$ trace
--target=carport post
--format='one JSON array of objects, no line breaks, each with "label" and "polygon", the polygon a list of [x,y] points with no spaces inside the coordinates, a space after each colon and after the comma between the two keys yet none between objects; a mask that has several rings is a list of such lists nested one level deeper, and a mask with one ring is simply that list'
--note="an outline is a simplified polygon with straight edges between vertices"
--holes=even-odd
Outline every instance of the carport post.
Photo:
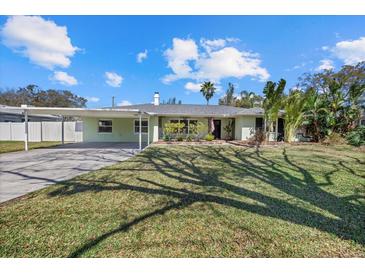
[{"label": "carport post", "polygon": [[27,110],[24,110],[24,128],[25,126],[24,143],[25,151],[28,151],[28,114]]},{"label": "carport post", "polygon": [[276,120],[275,132],[275,136],[276,140],[274,141],[277,141],[278,135],[278,117]]},{"label": "carport post", "polygon": [[64,116],[61,116],[62,120],[61,121],[61,141],[63,145],[64,143]]},{"label": "carport post", "polygon": [[139,150],[142,150],[142,116],[143,115],[139,114]]},{"label": "carport post", "polygon": [[148,115],[148,125],[147,129],[148,127],[147,136],[147,145],[151,144],[150,143],[150,118]]}]

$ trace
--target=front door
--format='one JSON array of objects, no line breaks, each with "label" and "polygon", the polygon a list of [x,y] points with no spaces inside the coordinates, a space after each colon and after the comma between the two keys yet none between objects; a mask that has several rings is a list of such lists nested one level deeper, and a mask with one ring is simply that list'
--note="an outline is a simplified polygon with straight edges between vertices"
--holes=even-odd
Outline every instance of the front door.
[{"label": "front door", "polygon": [[221,139],[221,120],[213,120],[214,125],[214,129],[212,133],[214,135],[215,139]]}]

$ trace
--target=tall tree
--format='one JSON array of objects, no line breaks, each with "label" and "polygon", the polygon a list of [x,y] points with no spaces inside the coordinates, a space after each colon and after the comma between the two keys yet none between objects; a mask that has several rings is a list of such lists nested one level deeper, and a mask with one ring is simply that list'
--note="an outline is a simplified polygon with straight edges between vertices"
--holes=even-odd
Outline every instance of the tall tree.
[{"label": "tall tree", "polygon": [[277,83],[270,81],[267,82],[263,90],[263,92],[265,96],[265,98],[263,102],[264,114],[266,122],[265,129],[266,132],[269,132],[273,130],[273,122],[277,120],[279,115],[279,111],[282,105],[282,101],[284,97],[284,90],[286,85],[286,81],[283,79],[279,79],[281,80]]},{"label": "tall tree", "polygon": [[228,89],[226,90],[226,94],[221,98],[219,100],[219,105],[235,106],[236,100],[235,96],[234,95],[235,89],[233,84],[231,83],[228,84]]},{"label": "tall tree", "polygon": [[67,90],[52,90],[54,89],[44,90],[40,89],[37,85],[29,85],[23,88],[20,88],[17,90],[12,89],[0,92],[0,104],[12,106],[19,106],[22,104],[24,104],[42,107],[85,107],[87,101],[85,98],[78,96]]},{"label": "tall tree", "polygon": [[209,105],[209,100],[214,96],[216,88],[215,89],[214,83],[213,83],[209,81],[205,81],[201,86],[201,90],[200,90],[202,94],[205,98],[207,102],[207,105]]},{"label": "tall tree", "polygon": [[304,119],[304,115],[305,113],[304,109],[306,105],[307,101],[307,94],[299,90],[292,90],[289,94],[284,100],[285,119],[284,140],[289,143],[293,141],[295,136],[295,132],[302,123]]}]

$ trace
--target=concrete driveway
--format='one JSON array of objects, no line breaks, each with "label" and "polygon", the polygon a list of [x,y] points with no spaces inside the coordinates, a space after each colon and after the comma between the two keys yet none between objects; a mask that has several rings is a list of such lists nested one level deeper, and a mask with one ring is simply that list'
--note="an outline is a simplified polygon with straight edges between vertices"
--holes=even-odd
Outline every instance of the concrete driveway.
[{"label": "concrete driveway", "polygon": [[103,167],[129,158],[138,152],[138,144],[132,143],[76,143],[43,149],[36,149],[27,151],[0,154],[0,203],[20,196],[58,182],[70,179],[80,174],[99,169]]}]

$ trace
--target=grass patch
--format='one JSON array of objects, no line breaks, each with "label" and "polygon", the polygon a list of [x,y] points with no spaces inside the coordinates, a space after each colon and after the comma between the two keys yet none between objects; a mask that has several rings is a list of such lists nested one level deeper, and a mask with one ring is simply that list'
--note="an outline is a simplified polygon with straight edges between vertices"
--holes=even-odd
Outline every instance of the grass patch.
[{"label": "grass patch", "polygon": [[365,154],[350,147],[338,149],[333,146],[312,145],[256,149],[228,146],[170,146],[153,146],[127,161],[86,174],[31,194],[20,200],[7,203],[0,207],[0,256],[5,257],[365,257]]},{"label": "grass patch", "polygon": [[[22,141],[0,141],[0,154],[3,153],[13,152],[18,151],[23,151],[24,149],[24,142]],[[45,141],[41,142],[29,142],[28,145],[28,149],[46,148],[61,144],[61,142]]]}]

